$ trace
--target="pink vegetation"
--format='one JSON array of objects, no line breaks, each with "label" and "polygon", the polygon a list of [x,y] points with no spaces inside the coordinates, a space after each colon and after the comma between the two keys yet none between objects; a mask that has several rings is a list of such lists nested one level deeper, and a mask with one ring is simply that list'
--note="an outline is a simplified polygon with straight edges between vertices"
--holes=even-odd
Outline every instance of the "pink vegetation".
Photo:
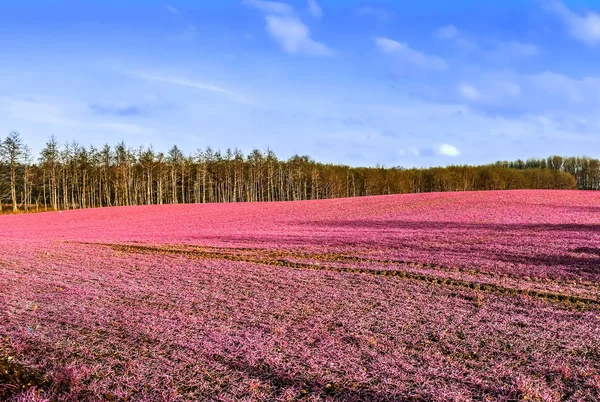
[{"label": "pink vegetation", "polygon": [[103,209],[0,217],[0,397],[17,401],[68,400],[323,400],[427,400],[450,401],[491,400],[600,400],[600,193],[561,191],[503,192],[430,194],[265,204],[178,205]]}]

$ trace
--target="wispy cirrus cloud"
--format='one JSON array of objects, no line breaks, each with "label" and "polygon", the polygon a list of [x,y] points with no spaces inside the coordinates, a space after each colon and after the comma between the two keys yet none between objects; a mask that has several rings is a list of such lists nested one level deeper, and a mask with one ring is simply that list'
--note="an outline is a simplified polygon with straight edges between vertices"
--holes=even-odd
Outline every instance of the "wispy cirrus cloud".
[{"label": "wispy cirrus cloud", "polygon": [[459,47],[460,49],[472,52],[478,52],[487,59],[511,61],[517,58],[522,58],[531,57],[539,55],[541,51],[539,47],[532,43],[515,40],[501,40],[494,38],[482,38],[482,36],[475,37],[459,30],[455,25],[448,25],[437,28],[434,32],[434,36],[439,39],[450,42]]},{"label": "wispy cirrus cloud", "polygon": [[168,35],[168,38],[174,40],[189,40],[194,39],[198,36],[198,31],[197,26],[187,20],[180,10],[171,5],[166,4],[165,9],[180,23],[186,24],[182,30],[177,33]]},{"label": "wispy cirrus cloud", "polygon": [[165,7],[168,12],[174,15],[178,15],[180,14],[179,10],[171,5],[167,4]]},{"label": "wispy cirrus cloud", "polygon": [[144,80],[158,82],[168,84],[199,90],[211,92],[218,94],[224,95],[236,102],[246,104],[252,104],[254,103],[244,96],[236,92],[220,86],[191,79],[170,75],[164,75],[145,73],[137,73],[136,76]]},{"label": "wispy cirrus cloud", "polygon": [[316,0],[308,0],[308,10],[311,15],[316,18],[322,18],[323,14],[323,10],[322,9]]},{"label": "wispy cirrus cloud", "polygon": [[559,17],[568,30],[570,35],[575,39],[580,41],[588,45],[595,45],[600,43],[600,14],[591,11],[581,15],[571,10],[561,1],[556,0],[552,0],[546,3],[545,4],[546,9]]},{"label": "wispy cirrus cloud", "polygon": [[386,37],[377,37],[375,41],[377,48],[382,52],[389,55],[393,55],[403,62],[408,63],[419,68],[437,70],[444,70],[448,68],[447,62],[442,58],[434,55],[430,55],[411,48],[406,43],[397,41]]},{"label": "wispy cirrus cloud", "polygon": [[[266,29],[269,34],[281,47],[286,52],[290,54],[300,54],[312,56],[329,56],[333,55],[333,51],[324,44],[312,39],[309,27],[297,16],[293,7],[285,3],[260,0],[244,0],[243,4],[259,9],[265,13]],[[314,5],[318,6],[315,1]]]}]

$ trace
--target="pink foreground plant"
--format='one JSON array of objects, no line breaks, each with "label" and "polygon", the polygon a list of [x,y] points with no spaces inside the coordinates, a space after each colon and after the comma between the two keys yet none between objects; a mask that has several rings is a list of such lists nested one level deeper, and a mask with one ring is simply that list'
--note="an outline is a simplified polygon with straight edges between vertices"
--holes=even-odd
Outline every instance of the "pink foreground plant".
[{"label": "pink foreground plant", "polygon": [[178,205],[71,211],[0,217],[0,398],[18,401],[125,400],[362,400],[366,401],[413,400],[459,401],[486,400],[592,401],[600,399],[600,193],[567,191],[518,191],[389,196],[302,202],[250,204]]}]

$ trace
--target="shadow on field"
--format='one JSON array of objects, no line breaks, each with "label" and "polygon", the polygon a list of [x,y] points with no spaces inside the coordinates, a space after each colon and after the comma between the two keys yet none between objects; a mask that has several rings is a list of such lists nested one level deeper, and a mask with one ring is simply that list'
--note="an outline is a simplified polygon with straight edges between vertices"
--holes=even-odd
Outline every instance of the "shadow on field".
[{"label": "shadow on field", "polygon": [[[286,391],[293,390],[301,393],[300,399],[313,397],[322,400],[357,402],[381,402],[404,401],[422,402],[434,400],[430,391],[417,382],[406,382],[406,388],[393,392],[384,392],[373,390],[378,386],[373,383],[358,385],[354,389],[337,383],[328,383],[314,379],[309,380],[286,371],[272,367],[267,364],[251,364],[247,361],[233,359],[229,360],[219,356],[215,356],[217,361],[233,371],[242,372],[248,376],[269,385],[273,392],[273,396],[280,397],[284,395]],[[466,384],[470,391],[470,395],[478,400],[484,400],[488,395],[503,400],[522,400],[523,395],[517,390],[512,387],[490,387],[485,384],[474,383],[467,379],[460,379],[452,378],[452,382]],[[441,375],[438,379],[444,379]]]},{"label": "shadow on field", "polygon": [[[600,281],[600,248],[585,246],[566,249],[560,246],[553,250],[552,239],[561,235],[579,241],[586,242],[595,235],[600,235],[600,224],[505,224],[438,222],[395,220],[348,220],[346,221],[315,221],[295,222],[301,230],[280,234],[262,234],[258,236],[244,235],[212,238],[219,241],[268,247],[273,245],[290,248],[323,247],[356,247],[358,252],[362,249],[389,249],[400,255],[409,254],[421,262],[437,262],[436,254],[473,261],[477,259],[487,263],[507,263],[509,269],[522,270],[514,273],[555,278],[580,278],[593,281]],[[471,233],[477,237],[497,233],[507,235],[523,235],[524,241],[501,249],[495,246],[493,241],[468,243],[468,238]],[[552,234],[545,236],[549,247],[545,248],[545,253],[536,253],[536,245],[528,241],[549,232]],[[443,244],[436,241],[428,245],[428,235],[437,240],[440,232],[448,232],[443,234],[446,239]],[[464,268],[471,268],[473,264],[465,264]],[[422,260],[414,256],[423,254]],[[487,271],[494,272],[494,268],[486,268]],[[523,265],[512,268],[511,265]],[[399,236],[394,236],[397,230]]]},{"label": "shadow on field", "polygon": [[31,388],[43,389],[49,387],[49,382],[45,375],[41,372],[33,369],[27,368],[11,360],[7,357],[0,357],[0,400],[7,400],[13,395]]},{"label": "shadow on field", "polygon": [[442,222],[418,221],[400,220],[349,220],[345,221],[306,221],[294,222],[299,226],[305,226],[329,228],[341,228],[353,230],[357,229],[378,230],[416,230],[420,231],[435,230],[447,230],[470,231],[476,230],[490,232],[508,232],[537,231],[541,232],[554,231],[558,231],[592,233],[596,233],[600,234],[600,225],[596,224],[508,224],[486,223]]},{"label": "shadow on field", "polygon": [[581,247],[571,250],[576,253],[582,253],[596,255],[596,256],[600,256],[600,248],[582,247]]},{"label": "shadow on field", "polygon": [[600,214],[600,207],[588,206],[576,206],[574,207],[566,207],[566,209],[570,212],[582,212],[592,214]]},{"label": "shadow on field", "polygon": [[[591,258],[577,257],[566,255],[541,255],[527,256],[503,252],[491,254],[489,258],[495,260],[509,263],[531,265],[543,267],[561,267],[574,274],[584,279],[597,281],[600,280],[600,258]],[[478,256],[483,253],[477,253]]]},{"label": "shadow on field", "polygon": [[[340,384],[319,382],[318,380],[309,380],[272,367],[267,364],[257,364],[253,365],[248,362],[241,360],[227,360],[219,356],[216,359],[231,370],[242,372],[251,377],[265,383],[269,384],[273,392],[273,396],[282,397],[288,390],[295,390],[301,394],[300,398],[311,397],[316,397],[320,400],[352,401],[379,402],[388,402],[401,400],[400,395],[375,391],[367,388],[358,388],[354,389],[346,387]],[[418,398],[414,401],[425,401],[426,399]]]}]

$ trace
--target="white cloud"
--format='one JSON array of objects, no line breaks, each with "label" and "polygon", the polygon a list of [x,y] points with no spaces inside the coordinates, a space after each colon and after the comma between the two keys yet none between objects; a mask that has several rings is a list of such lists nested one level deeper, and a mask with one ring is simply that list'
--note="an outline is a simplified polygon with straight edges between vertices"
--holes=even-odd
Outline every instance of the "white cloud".
[{"label": "white cloud", "polygon": [[271,1],[261,0],[243,0],[243,4],[256,8],[266,13],[282,15],[291,15],[295,13],[293,7],[285,3]]},{"label": "white cloud", "polygon": [[178,9],[170,5],[166,5],[165,7],[169,13],[173,14],[174,15],[179,15],[180,13]]},{"label": "white cloud", "polygon": [[479,52],[483,56],[491,57],[495,60],[511,60],[517,57],[528,57],[537,56],[540,52],[538,45],[512,40],[506,41],[493,38],[482,39],[481,37],[474,38],[465,32],[459,31],[457,27],[453,25],[447,25],[437,29],[434,34],[437,38],[449,41],[464,50],[472,52]]},{"label": "white cloud", "polygon": [[291,54],[303,54],[315,56],[324,56],[331,55],[332,51],[325,45],[311,39],[308,27],[295,17],[282,17],[271,15],[266,16],[267,26],[267,30],[272,37],[279,43],[285,51]]},{"label": "white cloud", "polygon": [[[313,56],[329,56],[334,53],[324,44],[316,41],[311,38],[310,29],[296,16],[294,8],[288,4],[269,1],[257,0],[243,0],[244,4],[257,8],[266,13],[265,17],[266,21],[266,29],[272,38],[280,44],[284,51],[291,54],[301,54]],[[314,0],[309,2],[310,11],[314,15],[323,13],[317,3]]]},{"label": "white cloud", "polygon": [[463,97],[467,99],[472,101],[481,99],[481,95],[478,90],[471,85],[466,83],[463,83],[459,85],[459,91]]},{"label": "white cloud", "polygon": [[447,156],[454,157],[458,156],[462,153],[460,151],[457,147],[447,144],[441,144],[443,145],[439,145],[436,149],[436,154],[443,156]]},{"label": "white cloud", "polygon": [[436,35],[438,38],[445,39],[451,39],[457,36],[458,32],[457,28],[453,25],[449,25],[447,26],[441,27],[436,31]]},{"label": "white cloud", "polygon": [[[418,157],[422,156],[427,157],[439,156],[446,157],[456,157],[461,155],[461,151],[457,147],[447,144],[440,144],[442,145],[430,146],[426,146],[419,148],[412,147],[408,150],[413,157]],[[407,156],[410,154],[403,149],[400,149],[397,153],[398,156]]]},{"label": "white cloud", "polygon": [[219,86],[211,84],[174,76],[166,75],[155,75],[143,73],[139,74],[134,74],[145,80],[165,83],[180,86],[206,91],[222,94],[227,96],[238,103],[251,104],[253,103],[240,94]]},{"label": "white cloud", "polygon": [[316,0],[308,0],[308,9],[312,16],[316,18],[320,18],[323,16],[323,12]]},{"label": "white cloud", "polygon": [[[244,0],[244,4],[257,8],[266,13],[265,19],[267,23],[266,29],[270,36],[281,45],[284,51],[291,54],[303,54],[311,56],[329,56],[334,53],[324,44],[316,41],[311,38],[310,30],[295,14],[294,8],[288,4],[261,0]],[[309,0],[309,11],[315,16],[321,16],[323,12],[315,0]]]},{"label": "white cloud", "polygon": [[572,37],[589,45],[594,45],[600,42],[600,15],[593,12],[588,12],[582,16],[572,11],[564,5],[561,1],[553,0],[548,4],[547,8],[554,13],[560,18],[567,28]]},{"label": "white cloud", "polygon": [[444,70],[448,68],[446,61],[442,58],[432,55],[428,55],[419,51],[412,49],[405,43],[400,42],[384,37],[375,38],[376,45],[383,53],[395,55],[403,61],[420,68],[438,70]]},{"label": "white cloud", "polygon": [[394,53],[402,50],[407,47],[405,44],[384,37],[376,38],[376,44],[380,50],[386,53]]}]

